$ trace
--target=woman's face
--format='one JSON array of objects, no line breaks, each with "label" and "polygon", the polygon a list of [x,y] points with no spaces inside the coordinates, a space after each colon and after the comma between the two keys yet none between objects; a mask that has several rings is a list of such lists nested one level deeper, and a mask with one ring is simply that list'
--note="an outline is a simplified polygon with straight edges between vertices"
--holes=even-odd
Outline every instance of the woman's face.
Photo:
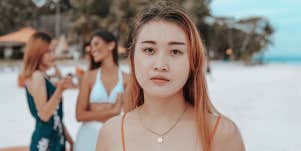
[{"label": "woman's face", "polygon": [[49,46],[48,45],[48,49],[47,51],[42,57],[41,63],[40,66],[42,68],[47,69],[55,65],[55,53],[54,55],[55,50],[53,49]]},{"label": "woman's face", "polygon": [[188,45],[187,38],[185,32],[176,24],[164,21],[152,21],[152,22],[145,24],[141,29],[138,35],[137,40],[135,47],[134,60],[135,75],[139,84],[143,89],[145,94],[158,97],[167,97],[178,93],[182,93],[182,89],[186,82],[188,78],[189,74],[189,70]]},{"label": "woman's face", "polygon": [[85,46],[85,56],[86,60],[90,60],[91,56],[91,47],[92,46],[89,45]]},{"label": "woman's face", "polygon": [[104,60],[104,59],[109,57],[112,56],[112,52],[114,47],[113,43],[108,43],[106,42],[101,38],[97,36],[94,36],[91,41],[91,53],[93,57],[96,62],[100,62]]}]

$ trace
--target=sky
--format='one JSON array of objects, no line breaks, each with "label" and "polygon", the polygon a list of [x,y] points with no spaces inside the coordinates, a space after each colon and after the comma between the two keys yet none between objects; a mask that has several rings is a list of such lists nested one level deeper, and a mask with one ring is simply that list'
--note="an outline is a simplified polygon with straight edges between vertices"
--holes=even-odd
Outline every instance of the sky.
[{"label": "sky", "polygon": [[242,18],[253,16],[262,16],[267,18],[271,23],[275,30],[275,32],[272,38],[273,42],[273,45],[267,48],[267,54],[276,56],[280,55],[283,56],[299,56],[301,59],[301,45],[300,47],[301,39],[301,10],[300,8],[301,4],[301,0],[213,0],[210,7],[213,15],[216,16],[226,16],[233,17],[237,19]]}]

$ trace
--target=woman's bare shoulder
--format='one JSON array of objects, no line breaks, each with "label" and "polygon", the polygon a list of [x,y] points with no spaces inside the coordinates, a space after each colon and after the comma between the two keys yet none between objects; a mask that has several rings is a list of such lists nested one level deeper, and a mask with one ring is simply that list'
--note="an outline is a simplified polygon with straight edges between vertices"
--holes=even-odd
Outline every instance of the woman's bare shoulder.
[{"label": "woman's bare shoulder", "polygon": [[[131,111],[126,113],[126,115],[122,115],[116,116],[112,118],[106,122],[104,124],[100,131],[98,141],[97,147],[97,151],[105,151],[116,150],[120,150],[122,146],[122,128],[124,125],[124,128],[128,130],[131,129],[133,121],[133,120],[137,120],[136,113],[135,115],[135,110],[133,110]],[[123,125],[122,121],[124,117],[124,123]],[[116,145],[116,141],[121,143],[117,143]]]},{"label": "woman's bare shoulder", "polygon": [[91,83],[92,82],[93,83],[95,79],[97,73],[97,69],[93,69],[95,70],[91,70],[84,73],[83,78],[83,82],[86,82]]},{"label": "woman's bare shoulder", "polygon": [[[245,150],[243,142],[239,129],[235,123],[230,119],[224,116],[220,116],[220,120],[217,126],[217,127],[213,142],[215,147],[214,146],[215,149],[213,150],[236,151],[243,151]],[[215,121],[217,120],[218,116],[217,116]]]},{"label": "woman's bare shoulder", "polygon": [[116,116],[112,118],[105,122],[102,128],[102,131],[106,131],[104,132],[109,133],[113,132],[116,133],[116,130],[120,130],[121,129],[121,125],[122,115],[118,115],[120,116]]},{"label": "woman's bare shoulder", "polygon": [[95,70],[90,70],[84,73],[84,77],[96,76],[98,69],[93,69]]},{"label": "woman's bare shoulder", "polygon": [[[110,135],[111,136],[113,135],[120,136],[122,123],[122,119],[124,116],[124,124],[130,124],[130,123],[126,121],[131,121],[131,120],[136,118],[135,115],[135,110],[134,110],[132,111],[131,111],[127,113],[125,114],[127,115],[119,115],[112,118],[105,122],[102,128],[102,131],[105,131],[105,133]],[[117,133],[118,132],[120,133]]]},{"label": "woman's bare shoulder", "polygon": [[[112,118],[105,122],[101,129],[100,134],[98,135],[102,135],[102,137],[115,140],[117,139],[121,139],[121,130],[122,126],[127,125],[126,127],[128,127],[132,120],[135,119],[136,119],[135,114],[135,110],[133,111],[129,111],[131,112],[126,113],[126,115],[122,115],[116,116]],[[122,125],[122,119],[124,116],[124,125]]]},{"label": "woman's bare shoulder", "polygon": [[98,138],[97,149],[95,150],[100,151],[106,151],[111,150],[112,146],[116,141],[120,140],[121,143],[121,122],[122,116],[120,115],[112,118],[106,122],[104,124],[100,130]]},{"label": "woman's bare shoulder", "polygon": [[30,90],[32,86],[35,85],[39,86],[43,85],[44,81],[44,77],[41,71],[36,70],[36,71],[33,72],[30,78],[29,78],[25,80],[25,84]]}]

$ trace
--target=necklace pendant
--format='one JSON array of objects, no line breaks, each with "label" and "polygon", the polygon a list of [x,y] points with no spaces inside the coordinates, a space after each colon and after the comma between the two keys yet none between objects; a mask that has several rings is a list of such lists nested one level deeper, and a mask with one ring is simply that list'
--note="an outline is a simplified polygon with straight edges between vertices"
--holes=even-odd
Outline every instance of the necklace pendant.
[{"label": "necklace pendant", "polygon": [[160,144],[164,143],[163,142],[163,137],[161,136],[157,138],[157,142]]}]

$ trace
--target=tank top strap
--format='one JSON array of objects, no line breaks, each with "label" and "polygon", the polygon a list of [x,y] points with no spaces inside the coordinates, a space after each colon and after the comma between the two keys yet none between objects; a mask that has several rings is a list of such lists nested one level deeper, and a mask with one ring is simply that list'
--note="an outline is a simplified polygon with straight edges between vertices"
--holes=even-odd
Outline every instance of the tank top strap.
[{"label": "tank top strap", "polygon": [[219,124],[220,122],[221,116],[219,116],[217,117],[212,133],[211,131],[210,141],[213,141],[215,135]]},{"label": "tank top strap", "polygon": [[99,83],[101,79],[101,68],[99,68],[96,75],[96,79],[95,83]]},{"label": "tank top strap", "polygon": [[122,147],[123,151],[126,151],[125,142],[124,126],[124,125],[126,114],[126,113],[122,115],[121,124],[121,135]]},{"label": "tank top strap", "polygon": [[93,85],[92,91],[90,95],[94,93],[96,94],[97,91],[94,90],[98,90],[102,88],[103,86],[102,87],[101,76],[101,69],[100,67],[97,71],[94,84]]},{"label": "tank top strap", "polygon": [[123,87],[123,73],[120,67],[118,70],[118,83],[119,81],[122,85]]}]

